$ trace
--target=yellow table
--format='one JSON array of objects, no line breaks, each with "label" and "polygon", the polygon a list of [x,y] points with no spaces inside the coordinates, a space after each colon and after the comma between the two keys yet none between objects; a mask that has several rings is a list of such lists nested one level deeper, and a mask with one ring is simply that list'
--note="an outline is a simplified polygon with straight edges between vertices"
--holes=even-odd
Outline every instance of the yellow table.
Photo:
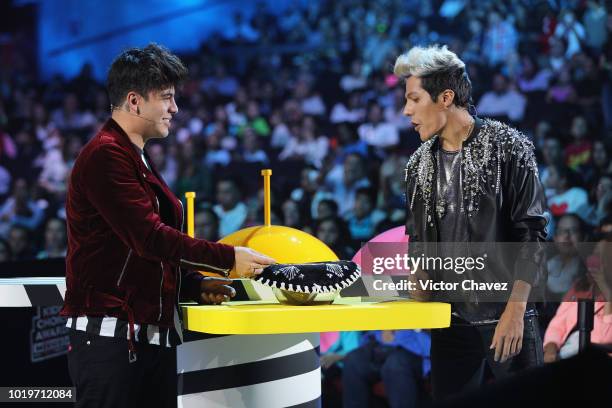
[{"label": "yellow table", "polygon": [[200,337],[179,346],[177,352],[177,369],[179,378],[178,407],[283,407],[296,405],[316,407],[320,405],[321,379],[319,360],[319,332],[332,331],[361,331],[365,330],[442,328],[450,326],[450,305],[443,303],[426,303],[403,300],[393,301],[363,301],[359,298],[339,298],[331,305],[307,306],[287,306],[270,299],[258,301],[238,301],[216,306],[182,306],[186,329]]},{"label": "yellow table", "polygon": [[330,305],[308,306],[292,306],[284,305],[269,300],[232,302],[217,306],[183,306],[186,329],[193,331],[214,334],[270,334],[342,331],[442,328],[450,326],[450,304],[434,302],[428,303],[405,300],[376,302],[372,301],[361,302],[359,298],[340,298]]}]

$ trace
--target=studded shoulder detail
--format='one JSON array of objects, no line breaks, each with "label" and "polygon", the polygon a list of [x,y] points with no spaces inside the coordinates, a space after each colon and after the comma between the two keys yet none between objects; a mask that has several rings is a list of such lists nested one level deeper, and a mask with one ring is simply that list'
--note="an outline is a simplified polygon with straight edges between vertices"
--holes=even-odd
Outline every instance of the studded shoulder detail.
[{"label": "studded shoulder detail", "polygon": [[[479,131],[469,142],[464,145],[461,161],[463,175],[462,188],[468,217],[477,212],[481,195],[486,191],[487,183],[494,190],[496,195],[500,193],[501,173],[502,163],[513,159],[517,166],[536,173],[538,172],[533,143],[517,130],[495,120],[483,119],[483,123]],[[431,151],[438,136],[434,136],[418,148],[410,158],[405,167],[405,182],[412,181],[415,186],[410,197],[406,197],[412,210],[416,196],[423,200],[428,223],[432,223],[433,194],[435,170],[434,156]]]}]

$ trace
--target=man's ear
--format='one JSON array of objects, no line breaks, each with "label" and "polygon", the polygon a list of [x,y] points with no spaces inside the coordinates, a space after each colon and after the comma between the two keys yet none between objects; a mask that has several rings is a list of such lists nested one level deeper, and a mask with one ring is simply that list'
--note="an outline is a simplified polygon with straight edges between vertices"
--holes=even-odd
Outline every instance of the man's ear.
[{"label": "man's ear", "polygon": [[440,104],[442,108],[447,109],[453,104],[455,94],[453,90],[447,89],[440,93],[438,97],[438,101]]},{"label": "man's ear", "polygon": [[129,112],[134,112],[132,113],[140,114],[139,107],[138,107],[141,98],[139,94],[133,91],[129,91],[126,97],[126,107]]}]

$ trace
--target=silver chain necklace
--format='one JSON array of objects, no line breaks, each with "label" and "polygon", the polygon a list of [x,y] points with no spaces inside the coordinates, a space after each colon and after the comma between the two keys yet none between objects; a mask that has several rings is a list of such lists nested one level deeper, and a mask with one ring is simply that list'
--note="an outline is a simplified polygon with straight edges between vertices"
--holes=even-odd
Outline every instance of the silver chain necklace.
[{"label": "silver chain necklace", "polygon": [[[450,171],[451,171],[451,176],[442,192],[439,195],[436,205],[436,211],[439,219],[442,219],[446,215],[447,209],[449,204],[447,200],[448,191],[450,187],[454,182],[455,178],[458,173],[461,173],[461,168],[457,169],[457,163],[461,164],[462,158],[462,154],[460,149],[457,157],[453,160]],[[468,130],[465,137],[463,138],[462,143],[468,138],[473,130],[474,124],[473,120]],[[440,177],[437,177],[437,191],[440,191]],[[439,152],[439,162],[441,162]],[[461,205],[462,211],[463,209],[463,205]],[[439,149],[442,149],[441,145]]]}]

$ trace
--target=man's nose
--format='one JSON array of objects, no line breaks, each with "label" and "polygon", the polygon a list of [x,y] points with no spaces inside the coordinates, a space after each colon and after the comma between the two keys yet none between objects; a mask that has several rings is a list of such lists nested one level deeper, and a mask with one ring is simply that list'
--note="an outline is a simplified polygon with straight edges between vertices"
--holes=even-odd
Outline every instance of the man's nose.
[{"label": "man's nose", "polygon": [[404,106],[403,113],[406,116],[413,116],[414,111],[411,106],[410,107],[408,103]]},{"label": "man's nose", "polygon": [[175,114],[178,112],[178,107],[174,98],[173,97],[172,102],[169,108],[169,112]]}]

